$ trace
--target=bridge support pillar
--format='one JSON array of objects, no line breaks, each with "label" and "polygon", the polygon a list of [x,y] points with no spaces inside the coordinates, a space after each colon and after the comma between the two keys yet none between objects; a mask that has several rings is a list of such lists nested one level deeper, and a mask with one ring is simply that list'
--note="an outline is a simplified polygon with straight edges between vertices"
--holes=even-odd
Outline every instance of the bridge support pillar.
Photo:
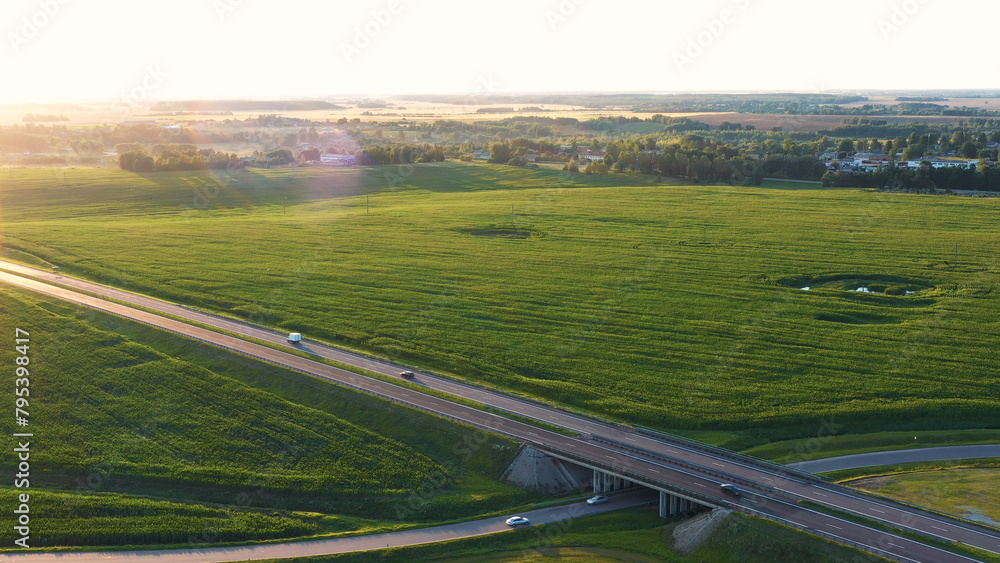
[{"label": "bridge support pillar", "polygon": [[619,488],[617,485],[620,479],[610,474],[595,470],[594,471],[594,482],[593,487],[595,494],[607,493],[615,491]]},{"label": "bridge support pillar", "polygon": [[662,519],[677,514],[679,510],[683,510],[681,507],[683,503],[688,502],[666,491],[660,491],[659,508],[659,514]]},{"label": "bridge support pillar", "polygon": [[593,490],[595,494],[609,493],[629,488],[634,487],[635,483],[623,478],[595,469],[593,472]]}]

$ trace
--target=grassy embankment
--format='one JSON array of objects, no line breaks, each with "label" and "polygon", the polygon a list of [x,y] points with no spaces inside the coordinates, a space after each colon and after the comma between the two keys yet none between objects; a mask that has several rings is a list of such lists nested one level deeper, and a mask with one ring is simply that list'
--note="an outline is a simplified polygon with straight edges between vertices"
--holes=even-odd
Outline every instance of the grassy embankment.
[{"label": "grassy embankment", "polygon": [[[448,521],[523,505],[537,496],[495,481],[516,451],[517,444],[402,407],[117,318],[0,287],[0,333],[13,335],[15,326],[30,332],[30,428],[36,434],[31,447],[31,498],[33,547],[55,546],[197,544],[389,530],[420,523]],[[17,489],[0,487],[0,501],[12,507]],[[15,474],[13,455],[0,462],[0,471]],[[12,545],[13,531],[9,526],[0,532],[4,545]],[[12,398],[14,381],[6,384]],[[12,348],[1,355],[12,359]]]}]

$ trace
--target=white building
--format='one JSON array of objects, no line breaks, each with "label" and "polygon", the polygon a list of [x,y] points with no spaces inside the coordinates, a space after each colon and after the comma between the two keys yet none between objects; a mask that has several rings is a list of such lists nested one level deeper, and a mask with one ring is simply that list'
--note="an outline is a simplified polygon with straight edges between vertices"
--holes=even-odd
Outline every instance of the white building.
[{"label": "white building", "polygon": [[325,165],[334,166],[352,166],[356,165],[356,159],[354,155],[325,154],[321,154],[320,162]]},{"label": "white building", "polygon": [[865,166],[866,164],[889,164],[891,161],[890,155],[883,153],[858,153],[853,156],[855,166]]},{"label": "white building", "polygon": [[594,150],[579,148],[579,157],[593,162],[599,161],[603,161],[606,155],[606,151],[600,150]]},{"label": "white building", "polygon": [[922,162],[929,162],[935,169],[940,168],[964,166],[977,166],[979,161],[977,160],[946,160],[938,158],[924,158],[920,159],[908,161],[909,168],[919,168]]}]

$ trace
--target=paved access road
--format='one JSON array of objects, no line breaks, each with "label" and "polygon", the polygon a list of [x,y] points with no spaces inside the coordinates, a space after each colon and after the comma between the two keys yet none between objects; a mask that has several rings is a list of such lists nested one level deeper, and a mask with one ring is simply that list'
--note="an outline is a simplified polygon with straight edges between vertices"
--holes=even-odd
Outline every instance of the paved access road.
[{"label": "paved access road", "polygon": [[[0,562],[35,563],[94,563],[141,562],[146,561],[158,563],[212,563],[304,557],[412,546],[506,532],[512,529],[504,523],[507,516],[482,520],[399,532],[301,542],[217,548],[142,551],[47,553],[0,555]],[[607,504],[590,506],[582,502],[518,514],[529,519],[532,526],[569,522],[559,526],[556,530],[572,530],[572,519],[655,502],[657,498],[654,492],[647,490],[612,496]],[[525,541],[534,547],[547,546],[545,530],[540,530],[539,534]]]},{"label": "paved access road", "polygon": [[[730,499],[718,491],[719,482],[735,481],[754,490],[740,500],[739,507],[799,526],[838,540],[888,552],[907,561],[960,561],[967,560],[924,545],[800,508],[787,501],[806,499],[942,538],[1000,552],[1000,533],[886,501],[874,500],[849,489],[787,474],[782,468],[709,447],[638,432],[633,429],[569,413],[547,406],[422,373],[417,378],[424,385],[599,438],[595,440],[571,438],[392,384],[368,378],[264,346],[90,296],[7,273],[0,273],[2,282],[116,314],[393,400],[536,444],[545,449],[572,452],[592,465],[630,477],[634,481],[661,488],[676,488],[718,505],[732,504]],[[194,317],[206,325],[225,325],[225,329],[285,345],[283,336],[143,297],[38,270],[16,266],[34,276],[85,289],[93,293],[108,293],[123,301],[131,301],[180,316]],[[363,367],[388,374],[398,373],[398,366],[318,345],[305,344],[312,353],[326,357],[328,349],[337,361],[359,357]]]},{"label": "paved access road", "polygon": [[1000,444],[978,445],[937,447],[865,453],[828,458],[790,464],[791,468],[812,473],[822,473],[840,470],[918,462],[941,461],[984,458],[1000,458]]}]

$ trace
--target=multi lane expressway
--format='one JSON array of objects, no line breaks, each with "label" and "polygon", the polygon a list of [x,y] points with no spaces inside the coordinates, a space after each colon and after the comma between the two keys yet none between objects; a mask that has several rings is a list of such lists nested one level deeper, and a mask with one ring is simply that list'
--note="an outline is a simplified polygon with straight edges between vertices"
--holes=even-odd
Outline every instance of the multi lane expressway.
[{"label": "multi lane expressway", "polygon": [[[97,309],[220,347],[529,443],[550,455],[594,469],[596,485],[599,473],[613,476],[703,505],[724,507],[774,520],[823,537],[901,561],[932,562],[971,561],[975,560],[887,531],[802,506],[798,501],[808,501],[942,542],[963,544],[1000,554],[1000,531],[864,494],[777,465],[683,439],[602,420],[440,376],[418,372],[412,386],[404,386],[349,371],[284,351],[290,349],[394,378],[402,368],[396,364],[312,342],[289,345],[284,334],[192,310],[182,306],[39,269],[0,260],[0,283]],[[423,392],[421,386],[573,432],[573,437]],[[735,483],[745,492],[741,497],[731,497],[719,489],[721,483]]]}]

